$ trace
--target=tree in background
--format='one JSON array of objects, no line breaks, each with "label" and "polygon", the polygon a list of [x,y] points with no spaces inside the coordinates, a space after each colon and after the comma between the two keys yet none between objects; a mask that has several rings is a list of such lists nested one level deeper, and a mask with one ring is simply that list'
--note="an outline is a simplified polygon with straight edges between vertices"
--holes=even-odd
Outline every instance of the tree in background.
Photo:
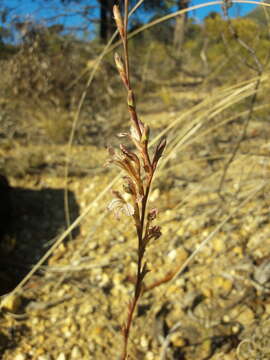
[{"label": "tree in background", "polygon": [[[112,9],[114,4],[122,4],[122,0],[33,0],[33,4],[38,7],[38,11],[34,11],[38,14],[40,10],[43,11],[43,16],[37,20],[42,21],[43,27],[45,22],[48,25],[46,26],[63,23],[66,31],[77,32],[86,34],[91,29],[93,29],[93,24],[98,26],[98,37],[103,44],[110,38],[115,30],[113,18]],[[180,10],[187,8],[190,0],[145,0],[136,13],[142,22],[144,18],[144,14],[151,18],[161,16],[175,9]],[[0,19],[3,24],[23,23],[36,20],[28,16],[26,17],[20,13],[19,7],[11,6],[10,0],[0,0]],[[173,43],[176,49],[180,50],[183,44],[187,17],[186,13],[185,15],[176,17],[174,34],[173,39]],[[50,6],[55,13],[48,11],[48,16],[44,17],[44,8],[50,10]],[[139,0],[131,0],[131,6],[134,6]],[[82,19],[78,22],[78,17]]]},{"label": "tree in background", "polygon": [[99,0],[100,6],[100,29],[99,34],[101,42],[106,42],[112,35],[115,30],[115,27],[113,19],[113,6],[115,2],[115,0]]},{"label": "tree in background", "polygon": [[[112,35],[115,30],[115,25],[114,23],[112,9],[114,4],[116,4],[122,1],[112,0],[99,0],[100,8],[100,20],[99,18],[100,25],[100,29],[99,34],[101,42],[106,42]],[[153,17],[157,13],[163,13],[169,10],[172,5],[176,2],[172,0],[145,0],[142,4],[143,11],[153,13]],[[138,1],[133,0],[130,4],[134,6]]]},{"label": "tree in background", "polygon": [[[176,19],[175,27],[174,32],[173,44],[175,49],[178,54],[181,52],[183,45],[185,37],[185,32],[187,23],[187,19],[188,17],[186,12],[185,14],[179,15]],[[183,10],[189,7],[189,0],[177,0],[177,9],[179,10]]]}]

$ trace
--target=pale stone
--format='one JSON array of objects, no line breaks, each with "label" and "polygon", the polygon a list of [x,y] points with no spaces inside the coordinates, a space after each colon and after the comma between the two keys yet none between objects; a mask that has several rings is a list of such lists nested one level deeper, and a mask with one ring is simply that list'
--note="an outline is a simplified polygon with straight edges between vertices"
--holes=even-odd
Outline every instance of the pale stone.
[{"label": "pale stone", "polygon": [[89,250],[96,250],[98,247],[99,246],[97,241],[93,241],[91,242],[90,242],[88,246],[89,246]]},{"label": "pale stone", "polygon": [[26,360],[26,355],[24,354],[17,354],[14,359],[15,360]]},{"label": "pale stone", "polygon": [[183,248],[181,248],[177,250],[177,261],[180,263],[184,263],[185,260],[189,257],[189,253]]},{"label": "pale stone", "polygon": [[116,286],[122,285],[124,281],[124,275],[120,273],[116,273],[113,277],[113,284]]},{"label": "pale stone", "polygon": [[56,359],[57,360],[66,360],[66,355],[64,353],[60,353]]},{"label": "pale stone", "polygon": [[147,336],[142,336],[140,340],[140,344],[142,348],[147,349],[148,347],[148,341],[146,337]]},{"label": "pale stone", "polygon": [[71,354],[71,359],[72,359],[76,360],[81,358],[83,355],[83,354],[79,346],[75,345],[72,349]]},{"label": "pale stone", "polygon": [[220,276],[216,276],[218,277],[215,277],[213,283],[212,282],[214,292],[218,294],[225,295],[227,295],[232,290],[233,284],[231,280]]},{"label": "pale stone", "polygon": [[185,235],[186,231],[187,230],[183,227],[185,226],[180,226],[176,233],[179,237],[181,237]]},{"label": "pale stone", "polygon": [[243,256],[243,251],[242,247],[238,246],[235,246],[232,250],[232,251],[235,255],[240,257],[241,259]]},{"label": "pale stone", "polygon": [[145,356],[145,359],[148,360],[154,360],[155,358],[154,354],[152,353],[154,352],[148,351]]},{"label": "pale stone", "polygon": [[183,347],[186,343],[186,342],[182,335],[178,332],[173,333],[170,337],[170,340],[172,344],[176,347]]},{"label": "pale stone", "polygon": [[168,258],[170,261],[174,261],[176,257],[177,253],[177,251],[178,250],[175,249],[171,250],[168,254]]},{"label": "pale stone", "polygon": [[228,323],[231,319],[228,315],[224,315],[223,317],[223,321],[226,323]]},{"label": "pale stone", "polygon": [[225,244],[225,240],[224,237],[217,237],[212,240],[212,246],[215,251],[219,253],[224,251],[226,248]]},{"label": "pale stone", "polygon": [[239,324],[235,324],[232,328],[232,332],[235,334],[238,334],[241,330],[241,326]]},{"label": "pale stone", "polygon": [[52,359],[50,355],[49,354],[45,354],[40,356],[36,359],[39,360],[51,360]]},{"label": "pale stone", "polygon": [[207,287],[209,288],[205,287],[202,287],[202,294],[207,298],[211,298],[213,296],[213,292],[211,288]]},{"label": "pale stone", "polygon": [[171,284],[166,291],[166,294],[169,295],[177,293],[179,290],[179,286],[176,284]]},{"label": "pale stone", "polygon": [[212,344],[211,339],[207,339],[203,341],[201,349],[202,349],[202,353],[201,351],[202,358],[207,358],[211,352],[211,348]]},{"label": "pale stone", "polygon": [[265,311],[269,316],[270,314],[270,303],[266,303],[265,306]]},{"label": "pale stone", "polygon": [[249,307],[240,305],[240,306],[234,308],[232,312],[232,318],[236,319],[237,321],[245,326],[247,326],[251,325],[254,321],[255,318],[254,313]]},{"label": "pale stone", "polygon": [[1,302],[0,307],[1,308],[10,312],[15,313],[17,312],[21,304],[21,298],[19,295],[15,294],[12,294],[5,297],[4,298]]},{"label": "pale stone", "polygon": [[270,277],[270,262],[267,258],[267,260],[265,260],[259,265],[255,267],[254,274],[254,278],[259,284],[264,285],[269,281]]},{"label": "pale stone", "polygon": [[105,272],[104,275],[103,273],[99,282],[99,286],[102,287],[106,287],[110,282],[110,278]]}]

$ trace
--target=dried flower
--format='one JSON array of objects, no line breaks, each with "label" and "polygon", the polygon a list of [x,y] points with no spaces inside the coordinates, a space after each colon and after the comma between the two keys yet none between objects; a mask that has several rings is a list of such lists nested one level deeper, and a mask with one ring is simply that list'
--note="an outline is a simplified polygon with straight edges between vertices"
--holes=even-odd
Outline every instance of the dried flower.
[{"label": "dried flower", "polygon": [[130,136],[132,140],[135,144],[138,149],[140,143],[141,135],[138,131],[136,127],[132,124],[130,128]]},{"label": "dried flower", "polygon": [[166,146],[166,138],[164,137],[162,137],[155,150],[155,151],[152,163],[153,168],[155,171],[158,162],[160,159]]},{"label": "dried flower", "polygon": [[122,17],[120,11],[119,6],[115,5],[113,7],[113,12],[115,21],[119,32],[122,39],[124,39],[125,32]]},{"label": "dried flower", "polygon": [[149,228],[148,231],[147,237],[147,241],[151,240],[153,238],[156,240],[162,235],[160,226],[153,226]]},{"label": "dried flower", "polygon": [[124,137],[128,137],[129,135],[129,133],[121,132],[123,133],[118,133],[117,135],[119,138]]},{"label": "dried flower", "polygon": [[158,213],[158,209],[156,208],[154,208],[150,210],[147,217],[148,221],[152,221],[156,219]]},{"label": "dried flower", "polygon": [[120,148],[123,154],[127,156],[129,159],[135,163],[135,165],[138,175],[139,178],[140,176],[140,161],[138,157],[134,152],[130,151],[122,144],[120,144]]},{"label": "dried flower", "polygon": [[126,176],[123,177],[123,178],[125,182],[123,185],[124,191],[129,194],[132,195],[133,195],[136,199],[137,195],[136,187],[133,181],[130,177]]},{"label": "dried flower", "polygon": [[127,202],[126,201],[118,191],[114,191],[115,190],[112,191],[115,196],[115,198],[111,200],[111,201],[108,206],[108,210],[113,211],[116,218],[117,219],[119,220],[121,215],[121,213],[123,213],[128,216],[133,216],[135,211],[134,210],[133,206]]},{"label": "dried flower", "polygon": [[119,53],[115,53],[114,59],[115,59],[116,66],[120,75],[121,78],[126,88],[128,89],[128,81],[125,66],[123,62],[121,57],[117,54]]}]

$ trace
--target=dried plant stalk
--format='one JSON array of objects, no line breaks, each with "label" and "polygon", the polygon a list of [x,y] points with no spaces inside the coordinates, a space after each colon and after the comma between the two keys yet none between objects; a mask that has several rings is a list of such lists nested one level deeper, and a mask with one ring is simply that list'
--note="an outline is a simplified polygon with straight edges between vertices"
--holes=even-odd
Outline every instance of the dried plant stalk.
[{"label": "dried plant stalk", "polygon": [[146,248],[150,241],[154,239],[158,239],[161,235],[161,228],[153,223],[157,216],[157,209],[152,209],[147,212],[147,204],[155,171],[166,146],[166,137],[161,138],[152,156],[150,156],[148,146],[149,140],[150,128],[140,120],[137,114],[135,100],[135,96],[130,82],[128,48],[127,37],[128,15],[128,9],[129,1],[125,0],[124,19],[123,19],[119,8],[116,4],[113,9],[115,20],[123,45],[123,53],[124,61],[116,52],[115,57],[115,62],[124,86],[127,91],[127,104],[131,123],[130,132],[118,134],[121,138],[125,136],[135,150],[131,150],[123,144],[120,144],[120,150],[109,149],[110,158],[109,163],[113,163],[124,171],[123,182],[123,193],[130,194],[130,202],[126,201],[124,194],[118,191],[113,191],[114,198],[107,207],[114,212],[118,219],[122,213],[133,217],[135,227],[138,241],[137,254],[137,271],[134,292],[134,294],[129,304],[127,319],[123,327],[123,348],[121,360],[126,360],[128,356],[128,344],[130,331],[136,307],[142,292],[144,278],[148,271],[147,264],[144,258]]}]

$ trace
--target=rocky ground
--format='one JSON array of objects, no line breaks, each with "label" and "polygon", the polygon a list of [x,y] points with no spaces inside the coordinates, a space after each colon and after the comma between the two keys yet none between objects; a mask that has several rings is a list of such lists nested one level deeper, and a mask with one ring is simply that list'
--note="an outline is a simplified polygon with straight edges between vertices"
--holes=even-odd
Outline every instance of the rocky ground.
[{"label": "rocky ground", "polygon": [[[270,243],[269,212],[269,132],[262,121],[253,122],[236,158],[229,168],[222,190],[218,191],[225,165],[235,145],[234,135],[242,124],[234,124],[204,136],[183,151],[174,155],[160,171],[153,188],[150,205],[159,207],[158,224],[162,226],[163,236],[148,247],[147,256],[150,272],[146,278],[146,289],[140,302],[131,334],[130,359],[163,360],[167,359],[198,360],[270,359],[270,266],[269,247]],[[69,154],[70,174],[67,183],[71,223],[83,213],[82,220],[70,236],[65,239],[19,292],[9,298],[1,298],[0,358],[4,360],[92,360],[118,359],[121,352],[121,326],[124,321],[133,287],[133,279],[136,267],[136,239],[130,219],[123,217],[118,222],[106,208],[111,198],[110,191],[105,191],[117,175],[117,171],[103,166],[108,156],[103,145],[75,145]],[[9,166],[9,180],[12,187],[16,218],[16,235],[5,239],[0,276],[4,288],[12,289],[30,268],[61,235],[66,227],[64,204],[65,179],[64,174],[65,156],[68,150],[64,145],[24,145],[18,141],[16,146],[1,144],[1,156]],[[174,119],[178,115],[177,111],[144,114],[144,119],[149,122],[157,134],[165,123]],[[173,140],[174,130],[169,135]]]}]

